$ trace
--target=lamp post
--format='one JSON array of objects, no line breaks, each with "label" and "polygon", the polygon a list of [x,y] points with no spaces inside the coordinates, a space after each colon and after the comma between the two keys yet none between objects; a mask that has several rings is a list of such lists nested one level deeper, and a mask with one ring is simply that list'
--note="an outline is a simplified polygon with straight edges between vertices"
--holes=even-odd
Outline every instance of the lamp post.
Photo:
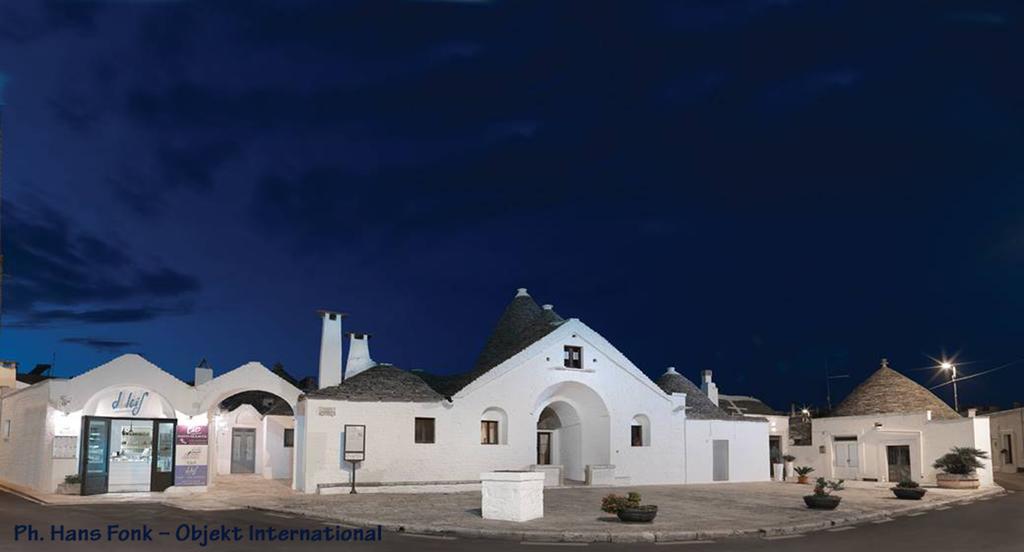
[{"label": "lamp post", "polygon": [[957,386],[957,375],[956,366],[952,363],[948,361],[943,361],[940,366],[940,369],[950,371],[954,397],[954,409],[959,413],[958,393]]}]

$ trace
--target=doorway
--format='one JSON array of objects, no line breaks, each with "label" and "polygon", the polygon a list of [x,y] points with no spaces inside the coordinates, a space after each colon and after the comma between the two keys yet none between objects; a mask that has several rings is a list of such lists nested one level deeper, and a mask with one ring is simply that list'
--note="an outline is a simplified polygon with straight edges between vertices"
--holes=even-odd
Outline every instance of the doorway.
[{"label": "doorway", "polygon": [[176,419],[119,418],[92,416],[83,416],[80,458],[84,458],[79,467],[82,495],[92,495],[113,492],[130,492],[163,491],[174,484]]},{"label": "doorway", "polygon": [[910,456],[910,449],[909,445],[890,445],[886,447],[888,471],[888,482],[898,482],[911,479]]},{"label": "doorway", "polygon": [[254,428],[232,428],[231,461],[230,472],[234,474],[248,474],[255,473],[255,445],[256,437]]},{"label": "doorway", "polygon": [[729,481],[729,440],[713,440],[713,481]]},{"label": "doorway", "polygon": [[857,436],[838,436],[834,438],[834,477],[851,480],[859,479],[859,450]]},{"label": "doorway", "polygon": [[551,432],[541,431],[537,433],[537,465],[549,465],[552,463],[551,454]]},{"label": "doorway", "polygon": [[774,471],[775,469],[775,465],[783,462],[782,458],[781,437],[779,436],[769,436],[769,468],[770,476],[774,479],[775,475]]}]

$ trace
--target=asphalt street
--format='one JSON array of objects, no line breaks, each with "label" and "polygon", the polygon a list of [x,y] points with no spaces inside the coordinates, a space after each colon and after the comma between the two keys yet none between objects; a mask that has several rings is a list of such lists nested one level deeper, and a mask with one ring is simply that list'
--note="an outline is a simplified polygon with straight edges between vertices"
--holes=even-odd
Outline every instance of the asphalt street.
[{"label": "asphalt street", "polygon": [[[890,550],[904,552],[969,551],[1024,551],[1024,491],[1003,496],[880,523],[867,523],[810,534],[769,538],[725,539],[713,542],[659,544],[542,544],[404,535],[384,532],[379,542],[254,542],[246,538],[249,526],[278,530],[335,528],[321,521],[250,510],[206,511],[188,511],[155,504],[115,504],[100,506],[44,506],[0,491],[0,550],[35,551],[70,550],[78,552],[140,549],[233,551],[254,550],[318,550],[322,549],[447,551],[486,550],[490,552],[546,550],[581,548],[608,550],[667,549],[706,550],[717,552],[749,550],[778,551],[878,552]],[[218,528],[222,525],[230,529],[240,527],[240,540],[218,540],[202,545],[202,540],[192,541],[193,529]],[[94,529],[101,533],[98,540],[55,541],[51,539],[51,526],[63,527],[66,535]],[[134,530],[137,537],[151,536],[152,541],[109,542],[108,526],[115,523],[119,530]],[[178,541],[176,535],[184,535],[182,526],[189,527],[189,540]],[[36,529],[39,540],[28,540],[30,533],[26,526]]]}]

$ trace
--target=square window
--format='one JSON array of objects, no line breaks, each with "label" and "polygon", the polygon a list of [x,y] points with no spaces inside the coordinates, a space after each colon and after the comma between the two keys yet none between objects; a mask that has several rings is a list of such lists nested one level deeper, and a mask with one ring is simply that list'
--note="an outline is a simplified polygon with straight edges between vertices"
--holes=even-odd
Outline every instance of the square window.
[{"label": "square window", "polygon": [[288,428],[284,429],[283,442],[283,446],[287,448],[294,447],[294,429]]},{"label": "square window", "polygon": [[415,420],[415,443],[426,444],[431,444],[435,442],[435,418],[421,418],[417,417]]},{"label": "square window", "polygon": [[564,367],[568,368],[581,369],[582,367],[582,347],[566,345],[564,348]]},{"label": "square window", "polygon": [[499,444],[498,429],[498,421],[491,421],[485,420],[481,422],[481,444],[492,445]]}]

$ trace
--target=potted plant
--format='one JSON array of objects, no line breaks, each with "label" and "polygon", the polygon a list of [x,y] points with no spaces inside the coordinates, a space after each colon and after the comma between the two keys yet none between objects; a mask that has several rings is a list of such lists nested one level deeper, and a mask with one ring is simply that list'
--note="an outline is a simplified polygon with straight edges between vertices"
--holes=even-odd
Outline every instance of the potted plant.
[{"label": "potted plant", "polygon": [[807,507],[813,509],[834,510],[839,504],[842,498],[831,493],[843,490],[843,486],[844,480],[827,480],[823,477],[817,478],[815,487],[812,495],[807,495],[803,497]]},{"label": "potted plant", "polygon": [[919,500],[926,494],[926,489],[920,488],[920,485],[915,481],[908,479],[903,479],[896,486],[891,488],[894,494],[898,499],[911,500]]},{"label": "potted plant", "polygon": [[72,474],[70,475],[66,475],[64,479],[64,483],[58,484],[57,494],[63,494],[76,495],[81,494],[81,480],[79,474]]},{"label": "potted plant", "polygon": [[815,470],[813,467],[805,466],[798,466],[793,469],[798,477],[798,484],[807,484],[809,480],[808,475]]},{"label": "potted plant", "polygon": [[601,508],[604,512],[615,513],[622,522],[649,522],[653,521],[657,514],[658,507],[655,505],[641,505],[641,494],[634,492],[630,492],[625,496],[610,494],[603,498]]},{"label": "potted plant", "polygon": [[796,457],[790,454],[787,454],[782,457],[785,463],[784,480],[788,480],[792,476],[793,472],[793,463],[796,459]]},{"label": "potted plant", "polygon": [[940,469],[943,473],[937,474],[936,478],[939,488],[968,489],[978,488],[980,484],[976,473],[977,469],[984,468],[985,464],[981,460],[988,460],[988,454],[984,451],[971,447],[953,447],[950,452],[937,459],[933,464],[933,468]]},{"label": "potted plant", "polygon": [[784,466],[783,461],[781,455],[779,455],[777,450],[773,450],[771,458],[772,466],[772,473],[774,481],[783,481]]}]

